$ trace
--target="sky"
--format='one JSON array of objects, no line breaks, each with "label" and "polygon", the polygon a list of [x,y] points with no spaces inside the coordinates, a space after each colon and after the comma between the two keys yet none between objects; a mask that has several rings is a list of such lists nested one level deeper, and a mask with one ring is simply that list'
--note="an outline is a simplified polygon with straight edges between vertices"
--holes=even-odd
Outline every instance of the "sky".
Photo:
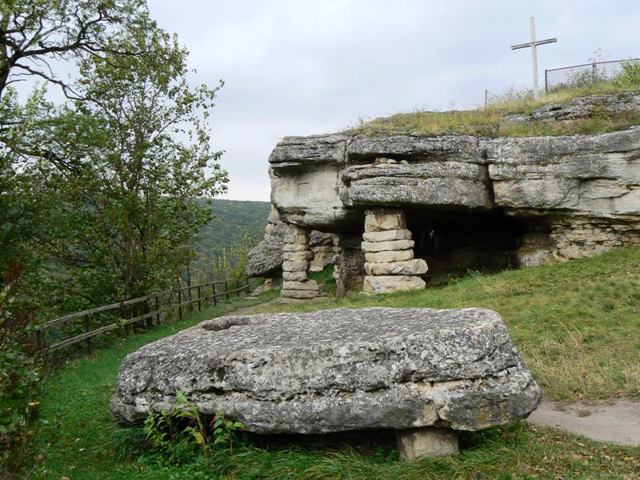
[{"label": "sky", "polygon": [[231,177],[227,198],[241,200],[269,200],[268,157],[277,142],[284,136],[326,133],[347,128],[359,121],[417,109],[447,110],[477,107],[483,103],[485,88],[495,95],[510,88],[532,88],[530,49],[511,51],[510,45],[529,41],[529,16],[536,16],[537,38],[558,37],[558,43],[541,46],[538,50],[541,83],[545,69],[585,63],[600,49],[598,56],[608,59],[639,57],[638,30],[640,23],[640,0],[534,0],[212,0],[147,0],[152,15],[165,30],[177,33],[182,44],[190,50],[190,67],[198,70],[192,77],[193,82],[214,85],[222,78],[225,82],[212,117],[214,147],[225,151],[221,162]]}]

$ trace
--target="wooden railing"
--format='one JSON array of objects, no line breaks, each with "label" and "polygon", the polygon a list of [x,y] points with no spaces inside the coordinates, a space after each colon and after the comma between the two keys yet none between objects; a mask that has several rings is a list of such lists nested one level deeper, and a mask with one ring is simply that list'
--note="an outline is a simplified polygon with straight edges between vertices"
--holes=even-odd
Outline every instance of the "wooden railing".
[{"label": "wooden railing", "polygon": [[[132,334],[134,325],[143,322],[146,327],[160,324],[164,318],[177,313],[178,319],[182,320],[185,310],[193,311],[196,304],[199,312],[205,304],[217,305],[223,297],[226,302],[234,295],[238,297],[244,292],[248,294],[251,288],[247,277],[235,281],[224,280],[178,288],[141,297],[77,312],[60,317],[36,326],[34,330],[36,346],[42,353],[52,353],[83,342],[88,353],[92,351],[92,339],[97,336],[120,329],[127,335]],[[58,338],[51,342],[49,338],[52,331],[59,330],[66,325],[83,331],[66,338]],[[96,315],[110,312],[110,323],[96,327]]]}]

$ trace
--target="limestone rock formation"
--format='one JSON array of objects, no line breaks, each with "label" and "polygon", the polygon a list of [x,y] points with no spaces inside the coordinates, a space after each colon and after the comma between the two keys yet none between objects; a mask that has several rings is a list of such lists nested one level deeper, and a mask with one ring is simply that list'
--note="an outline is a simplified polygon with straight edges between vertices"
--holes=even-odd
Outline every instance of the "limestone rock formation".
[{"label": "limestone rock formation", "polygon": [[326,310],[309,313],[289,313],[223,317],[208,321],[145,346],[124,358],[117,381],[117,389],[111,400],[111,412],[122,423],[142,422],[149,411],[167,409],[175,400],[176,391],[181,391],[205,414],[221,412],[244,423],[249,431],[260,433],[320,433],[374,428],[405,429],[432,426],[457,430],[478,430],[524,418],[538,406],[541,392],[511,341],[505,325],[497,312],[481,309],[437,310],[416,309],[367,308]]},{"label": "limestone rock formation", "polygon": [[280,218],[276,209],[272,208],[265,227],[265,232],[264,239],[254,248],[248,253],[247,275],[251,277],[258,276],[273,276],[277,274],[281,271],[283,259],[282,254],[282,248],[286,225]]},{"label": "limestone rock formation", "polygon": [[[338,280],[338,292],[374,284],[364,281],[364,276],[419,275],[429,282],[443,281],[471,270],[497,270],[517,266],[530,266],[597,254],[616,246],[640,244],[640,125],[622,131],[590,135],[485,138],[466,135],[366,134],[343,133],[305,137],[284,137],[269,157],[273,204],[284,222],[306,229],[335,234],[333,262]],[[565,122],[596,115],[600,111],[637,114],[640,110],[640,92],[612,95],[596,95],[542,107],[526,115],[505,117],[504,122]],[[366,211],[391,209],[405,216],[404,224],[371,230],[366,223]],[[340,247],[361,236],[360,253]],[[322,251],[322,263],[329,261],[330,249],[328,245]],[[425,274],[421,262],[401,263],[421,259],[430,266]]]}]

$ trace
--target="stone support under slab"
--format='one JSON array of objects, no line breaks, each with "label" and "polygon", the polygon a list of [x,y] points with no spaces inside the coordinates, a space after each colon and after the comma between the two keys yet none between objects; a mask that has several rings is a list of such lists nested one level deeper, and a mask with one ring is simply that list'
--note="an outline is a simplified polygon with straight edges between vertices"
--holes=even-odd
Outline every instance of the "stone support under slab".
[{"label": "stone support under slab", "polygon": [[425,427],[407,430],[400,430],[396,432],[396,436],[397,444],[401,459],[405,461],[411,461],[421,457],[426,457],[455,455],[459,453],[458,435],[456,431],[450,429],[430,427]]},{"label": "stone support under slab", "polygon": [[309,246],[309,234],[307,230],[298,226],[292,224],[288,224],[284,237],[283,250],[283,262],[282,266],[283,274],[283,283],[281,295],[284,299],[294,299],[299,300],[308,299],[312,299],[320,296],[319,288],[316,281],[308,279],[308,275],[310,260],[314,257]]},{"label": "stone support under slab", "polygon": [[365,257],[365,270],[367,275],[364,279],[364,291],[368,293],[386,293],[403,290],[413,290],[425,288],[426,284],[420,276],[428,271],[427,263],[422,259],[414,259],[413,243],[411,231],[407,229],[405,212],[398,209],[380,209],[367,210],[365,217],[365,230],[361,247]]}]

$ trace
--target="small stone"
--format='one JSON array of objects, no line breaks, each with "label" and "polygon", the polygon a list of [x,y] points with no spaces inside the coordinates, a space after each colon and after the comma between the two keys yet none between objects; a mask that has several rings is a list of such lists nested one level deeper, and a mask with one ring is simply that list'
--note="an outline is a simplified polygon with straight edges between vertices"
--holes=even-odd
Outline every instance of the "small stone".
[{"label": "small stone", "polygon": [[363,240],[370,242],[379,242],[397,240],[411,240],[412,234],[410,230],[404,229],[400,229],[398,230],[389,230],[374,232],[365,232],[363,235]]},{"label": "small stone", "polygon": [[306,272],[308,268],[309,262],[305,260],[300,260],[298,261],[284,261],[282,265],[283,271],[302,271]]},{"label": "small stone", "polygon": [[418,276],[398,275],[392,275],[390,276],[365,276],[364,281],[364,292],[369,293],[389,293],[397,291],[425,289],[427,283]]},{"label": "small stone", "polygon": [[392,241],[376,242],[368,242],[366,241],[362,242],[362,249],[365,253],[370,252],[393,251],[397,251],[404,250],[413,249],[415,242],[412,240],[390,240]]},{"label": "small stone", "polygon": [[414,258],[414,252],[411,248],[410,250],[392,251],[387,251],[372,253],[365,253],[365,258],[366,262],[371,263],[385,263],[401,261],[409,260]]},{"label": "small stone", "polygon": [[458,436],[456,431],[450,429],[429,427],[415,429],[398,431],[396,435],[397,444],[401,460],[410,461],[423,457],[455,455],[459,453]]},{"label": "small stone", "polygon": [[302,281],[307,280],[307,273],[304,271],[283,271],[282,276],[283,281]]},{"label": "small stone", "polygon": [[374,275],[378,276],[383,275],[420,275],[424,274],[428,271],[428,267],[426,261],[422,259],[411,259],[413,260],[383,263],[364,263],[365,270],[368,275]]}]

